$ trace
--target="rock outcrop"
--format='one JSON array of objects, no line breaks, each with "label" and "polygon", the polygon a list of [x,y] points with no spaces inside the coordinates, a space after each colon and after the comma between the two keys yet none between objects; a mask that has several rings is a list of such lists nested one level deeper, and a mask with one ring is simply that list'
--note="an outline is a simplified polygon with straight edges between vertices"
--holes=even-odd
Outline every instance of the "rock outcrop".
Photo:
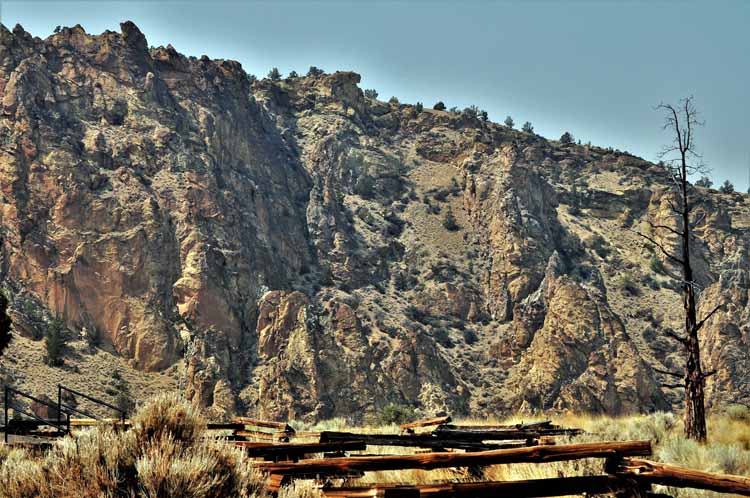
[{"label": "rock outcrop", "polygon": [[[41,40],[16,27],[12,32],[0,26],[0,273],[21,336],[40,340],[46,316],[61,315],[70,327],[98,339],[95,345],[128,359],[134,373],[178,369],[186,397],[218,418],[241,412],[282,419],[365,418],[389,403],[410,404],[423,412],[490,413],[545,409],[620,413],[679,407],[679,394],[659,386],[663,380],[651,367],[679,368],[680,354],[659,332],[680,327],[679,297],[669,273],[675,270],[627,227],[676,223],[665,204],[669,182],[662,168],[625,153],[589,146],[565,145],[480,119],[474,112],[436,111],[366,98],[354,72],[257,81],[233,61],[183,56],[171,46],[152,48],[135,25],[126,21],[119,31],[90,36],[78,25]],[[732,300],[704,328],[707,367],[718,371],[709,387],[711,403],[723,404],[748,398],[748,334],[748,196],[720,194],[700,188],[702,218],[696,249],[704,313],[723,298]]]}]

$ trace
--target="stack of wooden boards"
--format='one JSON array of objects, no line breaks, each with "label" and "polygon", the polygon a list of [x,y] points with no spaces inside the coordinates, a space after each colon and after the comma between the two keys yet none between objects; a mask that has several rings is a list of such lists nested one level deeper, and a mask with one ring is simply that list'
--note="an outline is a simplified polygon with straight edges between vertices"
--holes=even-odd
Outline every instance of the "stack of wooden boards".
[{"label": "stack of wooden boards", "polygon": [[[326,431],[297,433],[287,424],[246,419],[236,419],[256,427],[236,433],[235,438],[245,434],[257,437],[257,432],[263,432],[264,441],[234,441],[230,443],[245,448],[251,457],[263,459],[255,465],[267,474],[270,492],[276,492],[283,484],[295,479],[314,479],[321,483],[321,493],[328,498],[405,497],[478,497],[491,494],[503,496],[528,497],[565,496],[575,494],[610,494],[614,496],[649,496],[652,484],[686,487],[750,496],[750,478],[707,473],[635,458],[652,455],[650,441],[620,441],[565,444],[558,444],[554,438],[579,435],[583,431],[555,426],[550,421],[506,426],[452,426],[450,417],[445,416],[404,424],[398,434],[359,433]],[[465,468],[472,470],[475,478],[480,477],[482,468],[489,465],[569,461],[590,458],[605,458],[603,475],[512,481],[494,481],[427,484],[377,484],[353,487],[334,487],[329,484],[334,480],[361,477],[365,472],[412,469]],[[349,454],[355,451],[364,451],[371,446],[396,446],[413,448],[414,454],[373,455]],[[322,453],[323,457],[308,458]]]}]

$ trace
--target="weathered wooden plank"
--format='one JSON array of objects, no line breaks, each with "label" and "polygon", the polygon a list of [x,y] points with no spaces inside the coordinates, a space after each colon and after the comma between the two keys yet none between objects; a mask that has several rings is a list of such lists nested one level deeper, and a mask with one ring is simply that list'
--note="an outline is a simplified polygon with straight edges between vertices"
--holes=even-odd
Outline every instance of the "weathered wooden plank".
[{"label": "weathered wooden plank", "polygon": [[329,431],[322,431],[318,439],[321,443],[338,441],[359,440],[365,441],[368,446],[392,446],[426,448],[439,450],[447,448],[477,451],[495,449],[500,449],[508,446],[502,444],[484,443],[480,440],[470,441],[444,437],[438,437],[430,433],[424,434],[369,434]]},{"label": "weathered wooden plank", "polygon": [[287,443],[277,444],[246,442],[237,442],[231,443],[235,446],[244,448],[248,456],[254,457],[293,456],[300,456],[315,453],[321,453],[337,451],[360,451],[366,449],[366,444],[362,441],[344,441],[346,442],[324,443]]},{"label": "weathered wooden plank", "polygon": [[248,426],[250,426],[277,429],[277,430],[288,433],[294,433],[295,431],[291,426],[286,423],[249,418],[250,417],[234,417],[232,420],[237,423],[239,423]]},{"label": "weathered wooden plank", "polygon": [[607,472],[620,476],[634,479],[643,482],[674,487],[702,489],[725,493],[732,493],[744,496],[750,496],[750,477],[712,473],[641,459],[623,459],[619,460],[611,460],[605,468]]},{"label": "weathered wooden plank", "polygon": [[451,416],[442,416],[438,417],[423,419],[413,422],[402,424],[400,426],[401,431],[411,430],[418,428],[439,425],[446,424],[452,421]]},{"label": "weathered wooden plank", "polygon": [[540,463],[588,458],[599,458],[633,456],[645,456],[651,454],[651,441],[618,442],[587,443],[553,446],[537,446],[522,448],[494,450],[465,453],[438,452],[427,454],[405,455],[393,455],[374,457],[355,457],[309,460],[296,463],[258,463],[257,468],[273,474],[298,475],[309,475],[358,471],[378,471],[408,469],[431,469],[449,467],[476,466],[515,463]]},{"label": "weathered wooden plank", "polygon": [[206,427],[208,431],[209,430],[231,430],[233,431],[244,430],[245,428],[244,424],[232,422],[227,423],[207,423]]},{"label": "weathered wooden plank", "polygon": [[250,437],[254,438],[267,440],[271,441],[288,442],[289,440],[289,434],[282,432],[271,433],[262,431],[248,430],[237,430],[234,432],[234,436],[241,437]]},{"label": "weathered wooden plank", "polygon": [[470,498],[484,496],[511,496],[515,498],[550,497],[583,494],[603,494],[620,492],[630,488],[631,484],[624,479],[613,476],[583,476],[579,477],[570,477],[512,481],[498,481],[463,483],[430,484],[413,486],[407,485],[377,485],[370,487],[323,488],[321,492],[325,498],[388,498],[402,496],[413,496],[406,494],[409,490],[417,496],[432,498]]},{"label": "weathered wooden plank", "polygon": [[525,429],[526,428],[517,429],[513,428],[503,429],[488,429],[480,427],[464,426],[459,427],[451,426],[439,426],[432,433],[434,436],[448,439],[470,441],[483,441],[516,440],[534,439],[546,436],[572,436],[581,434],[581,429],[551,428]]}]

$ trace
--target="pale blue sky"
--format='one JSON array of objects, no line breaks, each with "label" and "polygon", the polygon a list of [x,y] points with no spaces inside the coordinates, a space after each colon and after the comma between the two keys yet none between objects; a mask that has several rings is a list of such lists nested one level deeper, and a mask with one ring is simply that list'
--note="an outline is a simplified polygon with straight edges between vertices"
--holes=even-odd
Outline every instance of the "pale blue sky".
[{"label": "pale blue sky", "polygon": [[474,104],[488,111],[492,120],[501,121],[510,113],[518,124],[530,120],[539,134],[556,139],[567,129],[583,141],[627,150],[652,160],[667,138],[660,129],[662,117],[652,108],[662,100],[673,102],[692,93],[707,125],[698,134],[698,144],[717,184],[728,178],[741,190],[747,190],[750,153],[748,122],[750,115],[750,1],[498,1],[311,1],[167,1],[91,2],[2,0],[2,22],[10,27],[19,22],[35,36],[47,37],[57,25],[70,26],[80,24],[90,33],[119,29],[119,21],[133,19],[153,46],[171,44],[181,53],[239,60],[247,71],[262,77],[275,65],[284,73],[294,70],[303,74],[311,64],[327,70],[354,70],[362,75],[362,88],[376,88],[383,100],[395,94],[403,103],[420,101],[430,106],[438,99],[461,108]]}]

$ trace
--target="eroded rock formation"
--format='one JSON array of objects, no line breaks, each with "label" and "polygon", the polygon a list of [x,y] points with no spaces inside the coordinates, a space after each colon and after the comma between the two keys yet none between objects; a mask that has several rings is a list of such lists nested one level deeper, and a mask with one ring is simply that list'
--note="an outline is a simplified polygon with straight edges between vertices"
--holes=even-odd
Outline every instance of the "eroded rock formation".
[{"label": "eroded rock formation", "polygon": [[[237,62],[183,56],[170,47],[151,48],[136,26],[126,21],[119,31],[90,36],[78,25],[41,40],[21,29],[0,29],[0,209],[2,278],[23,336],[40,338],[31,308],[63,316],[72,329],[92,331],[137,371],[159,371],[177,364],[186,396],[220,418],[239,411],[275,418],[318,419],[340,416],[362,418],[391,402],[414,405],[425,412],[481,413],[536,409],[585,410],[614,413],[664,409],[679,403],[679,395],[663,388],[651,365],[679,369],[679,355],[659,331],[679,327],[679,297],[669,279],[670,265],[627,228],[652,220],[674,224],[665,202],[668,180],[661,168],[627,154],[591,146],[564,145],[480,119],[470,112],[435,111],[365,98],[355,73],[341,72],[273,81],[252,79]],[[704,212],[697,253],[705,310],[722,298],[733,302],[705,328],[706,365],[718,371],[710,384],[711,403],[726,403],[748,394],[748,337],[747,196],[701,191]],[[447,211],[455,214],[455,227],[444,222]]]}]

